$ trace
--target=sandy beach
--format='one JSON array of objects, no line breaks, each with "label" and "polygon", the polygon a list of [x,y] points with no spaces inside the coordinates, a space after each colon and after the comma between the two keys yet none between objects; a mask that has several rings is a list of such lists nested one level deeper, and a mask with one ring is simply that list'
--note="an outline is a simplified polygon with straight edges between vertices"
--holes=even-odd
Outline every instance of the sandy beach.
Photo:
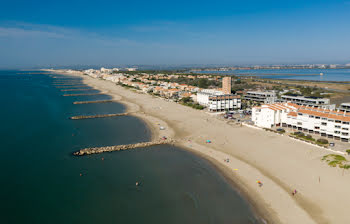
[{"label": "sandy beach", "polygon": [[[350,198],[349,194],[350,188],[350,171],[337,168],[330,167],[320,159],[330,153],[317,147],[296,141],[286,136],[282,136],[272,133],[243,126],[230,124],[204,111],[197,110],[150,95],[139,93],[131,89],[127,89],[105,80],[95,79],[85,75],[75,74],[83,79],[84,83],[112,96],[117,101],[127,106],[127,111],[146,122],[153,132],[153,139],[165,136],[175,139],[178,145],[195,153],[211,161],[239,190],[251,203],[255,211],[270,223],[336,223],[343,224],[350,223],[350,217],[347,213],[347,209]],[[299,192],[294,196],[290,193],[295,189]],[[261,181],[264,185],[260,188],[256,181]],[[164,126],[166,130],[159,130],[160,126]],[[205,141],[210,139],[212,143],[209,144]],[[224,161],[229,158],[229,162]]]}]

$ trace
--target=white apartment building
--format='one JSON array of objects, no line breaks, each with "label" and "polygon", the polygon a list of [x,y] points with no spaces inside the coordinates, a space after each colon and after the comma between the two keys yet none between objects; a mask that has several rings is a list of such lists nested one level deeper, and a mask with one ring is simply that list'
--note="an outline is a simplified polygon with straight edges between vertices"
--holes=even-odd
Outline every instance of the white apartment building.
[{"label": "white apartment building", "polygon": [[311,97],[307,97],[294,95],[283,95],[282,94],[281,99],[283,102],[289,102],[294,103],[298,105],[308,106],[312,107],[316,107],[332,110],[336,109],[335,108],[335,104],[330,104],[330,99],[326,98]]},{"label": "white apartment building", "polygon": [[275,92],[273,91],[247,91],[245,95],[244,94],[244,99],[253,101],[267,104],[274,103],[277,101],[277,97]]},{"label": "white apartment building", "polygon": [[281,126],[282,121],[286,120],[287,116],[287,114],[291,112],[296,110],[296,107],[291,104],[287,104],[287,103],[283,104],[279,104],[275,103],[277,104],[270,104],[266,105],[266,104],[259,107],[253,107],[252,110],[252,120],[256,126],[262,127],[265,128],[270,128],[278,126]]},{"label": "white apartment building", "polygon": [[241,99],[239,95],[227,94],[228,95],[210,96],[209,99],[209,111],[214,112],[228,111],[241,108]]},{"label": "white apartment building", "polygon": [[345,111],[346,112],[350,112],[350,103],[342,103],[338,109],[343,112]]},{"label": "white apartment building", "polygon": [[212,96],[223,95],[223,93],[224,92],[213,89],[203,89],[202,91],[197,93],[197,102],[201,105],[205,106],[209,106],[209,97]]},{"label": "white apartment building", "polygon": [[252,120],[256,126],[268,128],[279,126],[292,128],[304,132],[318,134],[324,137],[348,142],[350,137],[349,133],[350,127],[350,113],[324,109],[314,107],[302,106],[290,103],[284,103],[280,104],[263,105],[260,107],[254,107],[252,110]]}]

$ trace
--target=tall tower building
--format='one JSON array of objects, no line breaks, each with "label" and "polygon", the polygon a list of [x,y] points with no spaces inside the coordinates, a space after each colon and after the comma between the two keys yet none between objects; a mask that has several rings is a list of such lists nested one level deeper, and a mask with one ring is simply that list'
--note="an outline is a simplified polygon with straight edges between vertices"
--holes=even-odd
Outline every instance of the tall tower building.
[{"label": "tall tower building", "polygon": [[231,77],[224,77],[222,80],[222,89],[225,95],[226,94],[231,94]]}]

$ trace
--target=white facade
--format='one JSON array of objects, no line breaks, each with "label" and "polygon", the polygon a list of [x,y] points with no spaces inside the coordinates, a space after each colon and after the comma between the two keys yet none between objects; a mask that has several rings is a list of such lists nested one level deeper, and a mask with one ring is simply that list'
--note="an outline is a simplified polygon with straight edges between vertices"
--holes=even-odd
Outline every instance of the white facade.
[{"label": "white facade", "polygon": [[308,106],[313,107],[311,106],[317,107],[333,110],[335,109],[335,104],[330,104],[330,99],[326,98],[318,98],[310,97],[298,96],[282,95],[281,98],[283,102],[291,102],[300,105]]},{"label": "white facade", "polygon": [[277,101],[277,97],[275,92],[271,91],[247,91],[245,95],[244,94],[244,99],[258,102],[267,104],[274,103]]},{"label": "white facade", "polygon": [[318,134],[325,137],[348,142],[350,137],[350,113],[334,111],[335,110],[329,110],[318,108],[301,106],[289,103],[285,103],[283,104],[276,104],[264,105],[260,107],[254,107],[252,110],[252,120],[254,124],[260,127],[269,128],[279,126],[292,128],[296,130],[314,134]]},{"label": "white facade", "polygon": [[338,110],[345,112],[343,111],[350,112],[350,103],[342,103],[338,109],[340,109]]},{"label": "white facade", "polygon": [[271,104],[267,105],[263,105],[260,107],[253,107],[252,110],[252,120],[256,126],[267,128],[270,128],[274,126],[279,126],[282,122],[282,121],[286,119],[288,113],[296,109],[295,107],[285,104]]},{"label": "white facade", "polygon": [[223,93],[224,92],[213,89],[203,89],[202,91],[197,93],[197,99],[196,99],[199,104],[205,106],[209,106],[209,98],[210,96],[223,95]]},{"label": "white facade", "polygon": [[213,96],[209,97],[209,109],[211,112],[228,111],[241,108],[241,101],[240,96],[231,94],[227,94],[229,95]]}]

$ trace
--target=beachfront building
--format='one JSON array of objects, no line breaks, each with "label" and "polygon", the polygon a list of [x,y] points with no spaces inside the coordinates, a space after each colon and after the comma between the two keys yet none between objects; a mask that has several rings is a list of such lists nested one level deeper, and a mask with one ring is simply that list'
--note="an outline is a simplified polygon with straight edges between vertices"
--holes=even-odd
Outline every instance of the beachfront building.
[{"label": "beachfront building", "polygon": [[276,92],[272,91],[247,91],[244,95],[244,99],[252,101],[266,104],[275,103],[277,100]]},{"label": "beachfront building", "polygon": [[346,142],[348,142],[350,137],[350,113],[343,112],[313,107],[302,106],[291,103],[284,103],[280,104],[263,105],[260,107],[253,107],[252,112],[252,120],[256,126],[267,128],[277,127],[279,126],[286,127],[312,134],[317,134],[321,136]]},{"label": "beachfront building", "polygon": [[350,103],[342,103],[338,109],[343,112],[345,111],[346,112],[350,112]]},{"label": "beachfront building", "polygon": [[227,94],[223,95],[211,96],[209,98],[209,105],[208,107],[209,111],[214,112],[229,111],[242,108],[241,107],[241,99],[239,95]]},{"label": "beachfront building", "polygon": [[284,104],[278,103],[280,104],[274,103],[276,104],[265,104],[259,107],[253,107],[252,110],[252,120],[256,126],[265,128],[269,128],[281,126],[282,122],[286,119],[288,114],[291,112],[296,110],[296,107],[291,104]]},{"label": "beachfront building", "polygon": [[214,89],[204,89],[200,91],[202,92],[198,92],[197,95],[197,102],[201,105],[205,106],[209,106],[209,97],[214,96],[223,95],[225,94],[221,91]]},{"label": "beachfront building", "polygon": [[282,102],[289,102],[294,103],[298,105],[300,105],[312,107],[322,108],[332,110],[336,109],[335,108],[335,104],[330,104],[330,99],[326,98],[312,97],[308,97],[296,95],[282,95],[281,98]]}]

